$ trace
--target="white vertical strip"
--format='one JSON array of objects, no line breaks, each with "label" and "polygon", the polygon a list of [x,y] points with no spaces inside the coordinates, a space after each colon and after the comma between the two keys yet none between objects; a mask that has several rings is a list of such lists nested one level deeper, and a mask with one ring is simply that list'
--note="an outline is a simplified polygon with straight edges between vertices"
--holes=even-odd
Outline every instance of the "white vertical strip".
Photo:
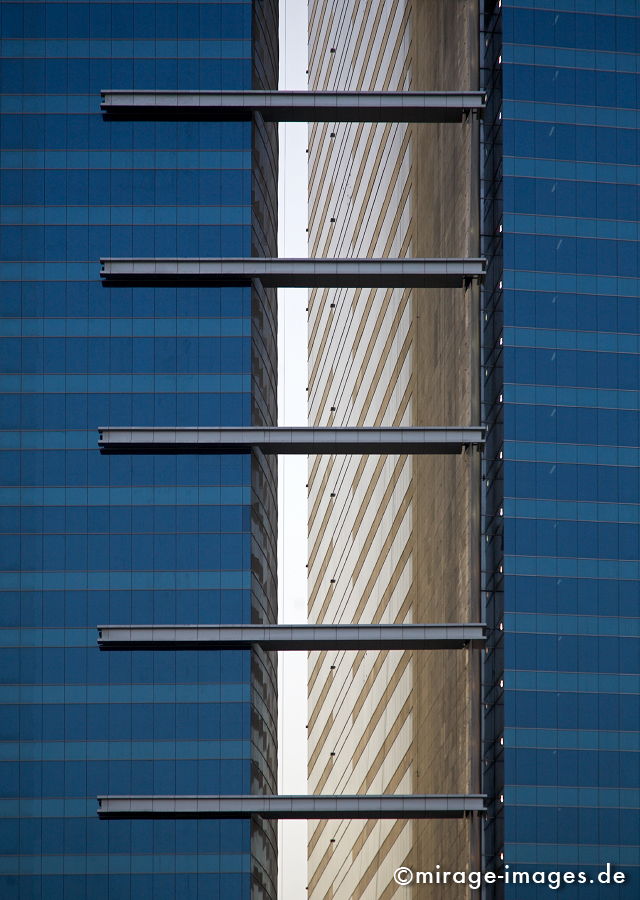
[{"label": "white vertical strip", "polygon": [[[306,622],[307,497],[307,459],[303,456],[279,456],[279,508],[278,547],[279,621],[283,623]],[[279,702],[279,756],[278,789],[283,794],[307,794],[307,748],[306,741],[307,703],[307,656],[305,652],[281,653],[278,662]],[[307,289],[278,289],[278,389],[279,425],[307,425],[307,342]],[[300,258],[307,257],[307,123],[281,123],[279,127],[280,147],[279,174],[279,255]],[[307,90],[307,3],[299,0],[280,0],[280,89]],[[281,820],[278,824],[279,850],[278,897],[282,900],[298,900],[306,896],[307,874],[307,823]]]}]

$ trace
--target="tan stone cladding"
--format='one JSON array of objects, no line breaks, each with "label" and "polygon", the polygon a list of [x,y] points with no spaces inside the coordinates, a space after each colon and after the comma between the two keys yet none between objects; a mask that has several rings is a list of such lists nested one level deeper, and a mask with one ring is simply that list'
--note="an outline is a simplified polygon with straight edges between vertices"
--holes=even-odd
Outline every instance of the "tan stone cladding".
[{"label": "tan stone cladding", "polygon": [[[479,459],[474,451],[456,457],[311,457],[309,476],[309,622],[416,622],[479,621]],[[309,658],[309,791],[327,793],[404,792],[480,792],[479,655],[470,652],[314,652]],[[477,423],[479,416],[479,288],[465,290],[315,290],[309,297],[309,422],[313,425],[441,425]],[[477,123],[471,119],[462,125],[316,124],[309,125],[309,256],[479,256]],[[309,0],[309,88],[315,90],[476,90],[479,82],[477,2],[465,0]],[[313,900],[382,900],[407,891],[392,880],[396,867],[479,869],[479,827],[478,823],[369,821],[309,822],[309,897]],[[421,887],[421,897],[454,898],[456,886]]]}]

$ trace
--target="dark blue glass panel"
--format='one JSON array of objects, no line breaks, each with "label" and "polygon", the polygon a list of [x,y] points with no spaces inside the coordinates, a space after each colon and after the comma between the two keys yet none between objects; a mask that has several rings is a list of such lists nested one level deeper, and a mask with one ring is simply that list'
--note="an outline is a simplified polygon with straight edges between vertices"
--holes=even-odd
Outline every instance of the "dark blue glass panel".
[{"label": "dark blue glass panel", "polygon": [[[504,0],[496,11],[486,56],[497,89],[490,99],[490,148],[502,161],[501,192],[488,203],[503,254],[492,259],[487,339],[492,367],[487,367],[487,409],[499,437],[491,450],[490,523],[489,612],[504,631],[489,674],[504,702],[500,714],[491,713],[487,723],[504,768],[495,790],[504,797],[503,835],[490,849],[493,864],[529,872],[603,867],[607,860],[637,883],[640,860],[640,823],[637,815],[640,736],[640,639],[637,632],[639,515],[640,314],[637,252],[639,214],[637,121],[639,16],[633,4],[535,0]],[[605,898],[610,887],[589,883],[561,887],[567,898]],[[525,900],[548,888],[504,884],[505,900]],[[490,256],[499,245],[488,242]]]},{"label": "dark blue glass panel", "polygon": [[103,289],[98,274],[100,256],[251,255],[252,127],[250,123],[108,122],[99,113],[101,88],[244,89],[253,86],[252,3],[90,2],[3,3],[0,18],[2,41],[0,135],[0,277],[3,282],[0,390],[0,704],[0,896],[9,899],[86,900],[249,897],[251,861],[250,825],[245,822],[98,822],[94,797],[104,793],[248,793],[251,789],[251,673],[248,653],[99,653],[94,629],[101,623],[243,622],[251,619],[251,465],[249,457],[101,457],[96,448],[99,425],[231,425],[252,423],[251,293],[248,288]]}]

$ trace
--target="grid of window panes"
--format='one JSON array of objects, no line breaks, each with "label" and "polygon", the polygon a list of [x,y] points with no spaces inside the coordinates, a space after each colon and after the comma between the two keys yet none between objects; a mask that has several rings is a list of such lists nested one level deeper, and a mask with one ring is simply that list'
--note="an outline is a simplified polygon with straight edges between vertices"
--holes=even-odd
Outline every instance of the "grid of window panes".
[{"label": "grid of window panes", "polygon": [[160,900],[249,897],[250,824],[242,822],[100,822],[96,816],[96,794],[250,792],[250,670],[248,653],[99,653],[95,625],[106,623],[238,622],[250,620],[250,459],[246,456],[99,456],[96,429],[102,425],[251,425],[250,289],[104,289],[98,278],[100,256],[249,255],[251,231],[251,124],[105,122],[99,111],[101,88],[215,89],[251,87],[251,2],[92,2],[8,2],[0,4],[1,50],[1,359],[0,666],[0,896],[5,900]]},{"label": "grid of window panes", "polygon": [[[504,497],[504,855],[511,869],[587,871],[590,879],[609,861],[632,881],[621,888],[589,883],[562,887],[564,897],[637,896],[640,868],[640,467],[640,353],[639,184],[640,14],[636,0],[503,0],[501,53],[503,168],[503,341]],[[544,887],[505,886],[505,898],[537,897]]]}]

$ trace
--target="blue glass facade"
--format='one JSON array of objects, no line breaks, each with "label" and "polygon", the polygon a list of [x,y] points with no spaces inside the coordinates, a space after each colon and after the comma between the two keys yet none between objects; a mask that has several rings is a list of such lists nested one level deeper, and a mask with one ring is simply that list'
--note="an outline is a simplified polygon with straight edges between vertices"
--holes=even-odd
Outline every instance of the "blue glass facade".
[{"label": "blue glass facade", "polygon": [[275,298],[246,289],[104,289],[98,280],[100,256],[248,256],[258,247],[275,249],[275,132],[247,123],[103,121],[99,109],[101,88],[213,89],[275,86],[277,16],[269,3],[233,2],[92,2],[1,3],[1,214],[0,587],[0,896],[5,900],[153,900],[237,898],[274,895],[274,832],[258,832],[247,822],[100,822],[96,816],[96,794],[239,793],[275,789],[275,675],[272,660],[239,652],[99,654],[96,624],[273,621],[275,598],[275,471],[270,463],[247,456],[101,457],[96,446],[100,425],[245,425],[275,422]]},{"label": "blue glass facade", "polygon": [[[639,181],[640,17],[636,0],[506,0],[486,5],[485,42],[489,107],[485,130],[485,235],[490,264],[485,311],[485,411],[492,428],[487,467],[487,591],[489,616],[498,633],[487,667],[487,775],[496,797],[487,832],[490,864],[522,870],[586,870],[590,880],[608,862],[627,874],[625,885],[567,885],[561,888],[565,898],[638,897],[640,878],[640,565],[640,421]],[[507,885],[496,891],[509,900],[537,897],[544,887]]]}]

